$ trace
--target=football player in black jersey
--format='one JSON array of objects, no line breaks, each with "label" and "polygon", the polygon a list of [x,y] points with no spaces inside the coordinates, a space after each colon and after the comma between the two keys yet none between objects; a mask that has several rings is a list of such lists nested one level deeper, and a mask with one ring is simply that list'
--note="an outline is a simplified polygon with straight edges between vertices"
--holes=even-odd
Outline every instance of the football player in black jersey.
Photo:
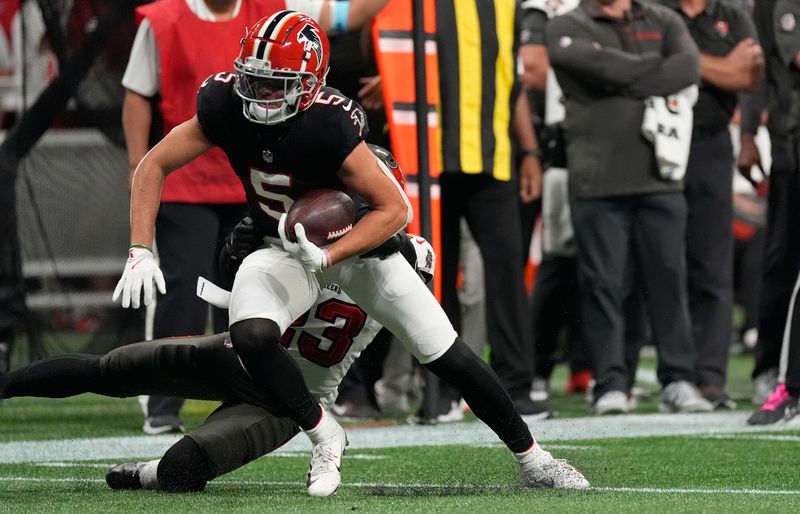
[{"label": "football player in black jersey", "polygon": [[[308,481],[309,494],[321,497],[334,493],[340,482],[339,466],[347,440],[344,431],[313,398],[294,362],[280,343],[282,333],[317,300],[320,288],[335,282],[367,313],[392,332],[421,363],[459,390],[476,415],[496,432],[518,460],[524,482],[530,486],[589,487],[581,473],[539,448],[493,371],[461,341],[437,301],[398,253],[379,259],[359,258],[403,228],[411,221],[410,203],[389,169],[369,151],[363,139],[368,127],[360,105],[324,84],[328,66],[328,40],[316,22],[301,13],[282,11],[258,21],[242,40],[240,53],[234,63],[235,73],[222,72],[208,78],[199,90],[197,115],[172,130],[139,164],[132,183],[131,212],[131,247],[128,261],[115,293],[124,306],[138,307],[143,287],[145,305],[152,300],[154,283],[163,292],[163,278],[150,250],[161,187],[167,174],[216,146],[225,152],[245,188],[251,216],[270,244],[245,258],[234,280],[229,309],[230,334],[234,350],[254,382],[269,395],[280,414],[298,423],[314,444]],[[347,189],[364,199],[371,208],[348,234],[323,249],[308,241],[302,225],[295,225],[296,243],[286,239],[283,225],[288,208],[303,192],[319,188]],[[344,337],[338,344],[353,344]]]}]

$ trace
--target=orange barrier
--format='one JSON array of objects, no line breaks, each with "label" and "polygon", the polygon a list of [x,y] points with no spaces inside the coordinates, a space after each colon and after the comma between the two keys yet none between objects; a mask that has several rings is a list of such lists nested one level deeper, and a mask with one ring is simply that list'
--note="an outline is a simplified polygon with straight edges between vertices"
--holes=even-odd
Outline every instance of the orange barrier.
[{"label": "orange barrier", "polygon": [[[415,82],[412,5],[411,0],[391,0],[375,18],[372,29],[378,70],[382,78],[383,92],[392,144],[392,152],[405,173],[407,181],[406,191],[414,210],[414,220],[408,230],[413,233],[420,234],[420,218],[415,101]],[[435,33],[435,0],[425,0],[425,42],[428,110],[429,166],[431,181],[430,208],[432,232],[431,242],[437,254],[441,256],[440,213],[440,191],[438,179],[441,161],[439,120],[439,80]],[[440,258],[437,263],[434,291],[439,299],[441,290]]]}]

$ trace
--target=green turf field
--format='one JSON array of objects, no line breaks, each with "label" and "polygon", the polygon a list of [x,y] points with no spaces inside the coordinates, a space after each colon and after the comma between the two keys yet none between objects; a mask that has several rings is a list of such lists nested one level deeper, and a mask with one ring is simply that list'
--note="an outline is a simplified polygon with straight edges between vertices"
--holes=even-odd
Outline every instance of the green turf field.
[{"label": "green turf field", "polygon": [[[655,400],[644,403],[636,416],[604,418],[588,417],[581,399],[565,399],[558,394],[560,418],[530,425],[545,447],[582,469],[594,488],[587,492],[526,490],[517,485],[517,471],[510,456],[483,427],[473,421],[436,427],[391,426],[375,428],[349,427],[352,447],[344,459],[343,486],[333,498],[308,498],[303,484],[309,456],[304,441],[294,441],[274,456],[267,456],[236,472],[212,482],[203,494],[171,495],[149,492],[111,492],[102,480],[107,468],[123,460],[154,457],[175,439],[170,436],[146,437],[138,430],[141,422],[136,399],[117,400],[88,395],[66,400],[15,399],[0,404],[0,512],[210,512],[234,510],[252,512],[386,512],[535,512],[800,512],[800,423],[753,432],[744,425],[745,412],[680,417],[655,415]],[[742,410],[746,409],[748,359],[740,358],[732,361],[732,382]],[[190,427],[197,424],[214,405],[190,401],[183,414]]]}]

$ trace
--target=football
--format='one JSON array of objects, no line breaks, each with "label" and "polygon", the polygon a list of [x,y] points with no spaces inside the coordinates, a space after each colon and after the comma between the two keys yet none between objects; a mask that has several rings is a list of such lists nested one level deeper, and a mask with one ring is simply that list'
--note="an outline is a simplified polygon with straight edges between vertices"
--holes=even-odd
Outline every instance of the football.
[{"label": "football", "polygon": [[286,236],[291,241],[296,242],[296,237],[294,229],[295,224],[299,223],[303,225],[307,239],[318,246],[330,244],[343,236],[351,230],[354,222],[356,209],[353,201],[348,195],[340,191],[332,189],[316,189],[303,194],[290,208],[287,213],[286,224]]}]

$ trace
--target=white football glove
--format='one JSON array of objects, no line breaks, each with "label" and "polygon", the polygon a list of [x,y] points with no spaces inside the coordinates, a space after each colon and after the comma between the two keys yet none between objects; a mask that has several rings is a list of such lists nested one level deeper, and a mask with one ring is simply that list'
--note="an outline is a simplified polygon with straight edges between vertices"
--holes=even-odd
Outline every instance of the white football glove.
[{"label": "white football glove", "polygon": [[407,237],[413,245],[417,258],[415,269],[426,284],[430,283],[433,278],[436,265],[436,256],[432,247],[428,241],[420,236],[408,234]]},{"label": "white football glove", "polygon": [[144,248],[131,247],[129,251],[129,256],[122,276],[117,285],[113,294],[112,300],[116,301],[121,295],[121,303],[123,308],[139,308],[142,289],[144,287],[144,306],[150,305],[155,297],[153,285],[154,281],[162,295],[166,292],[165,280],[162,272],[156,263],[152,252]]},{"label": "white football glove", "polygon": [[305,266],[307,270],[315,273],[331,266],[330,255],[328,249],[322,249],[307,239],[304,228],[300,223],[295,224],[294,228],[297,242],[289,241],[286,235],[285,226],[287,216],[285,212],[280,218],[278,228],[279,235],[282,241],[284,249]]}]

